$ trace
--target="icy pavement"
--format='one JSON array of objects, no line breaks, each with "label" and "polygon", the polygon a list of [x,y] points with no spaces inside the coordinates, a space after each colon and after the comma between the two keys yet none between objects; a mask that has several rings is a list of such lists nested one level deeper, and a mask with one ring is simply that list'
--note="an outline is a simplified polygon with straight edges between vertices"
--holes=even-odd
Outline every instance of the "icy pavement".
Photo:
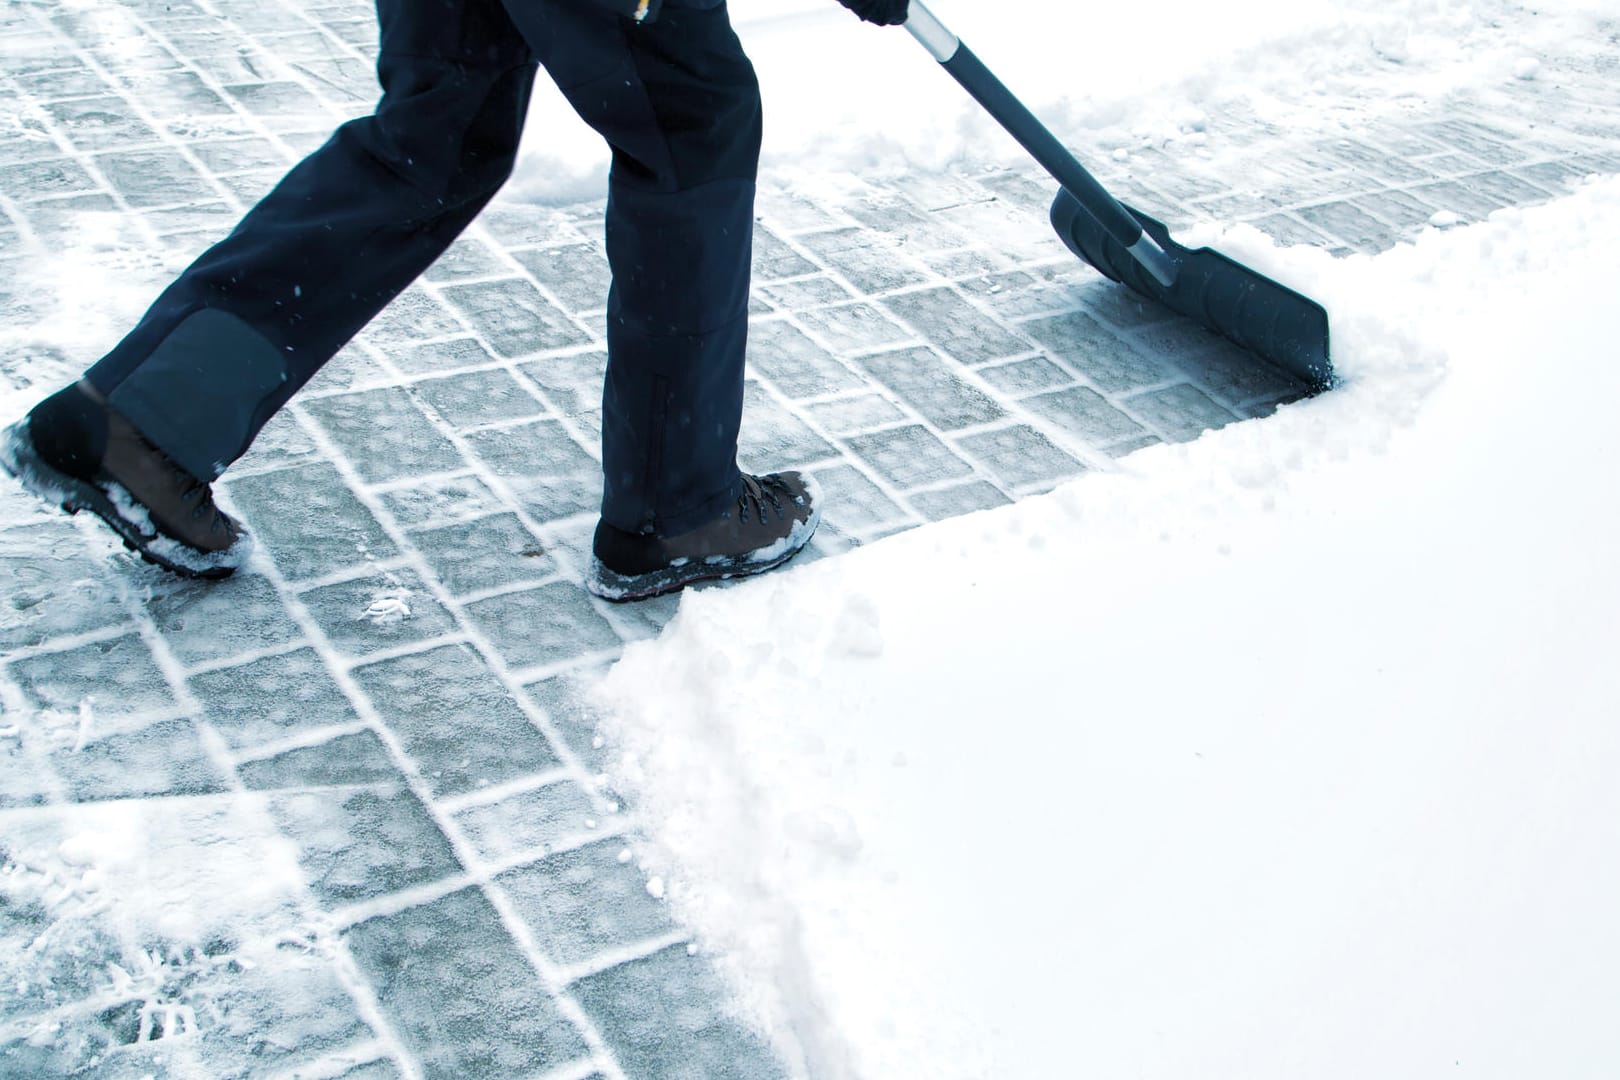
[{"label": "icy pavement", "polygon": [[[8,485],[0,490],[0,755],[0,1072],[7,1076],[763,1078],[781,1074],[762,1043],[727,1014],[717,981],[636,864],[634,817],[594,784],[602,757],[581,692],[628,642],[658,633],[675,601],[614,609],[579,589],[595,500],[603,297],[600,203],[537,207],[508,196],[282,415],[223,487],[262,545],[250,570],[221,585],[179,583],[125,557],[99,528],[46,514]],[[828,497],[816,558],[907,528],[1041,492],[1141,447],[1266,414],[1301,390],[1104,282],[1065,253],[1043,220],[1052,185],[1027,169],[868,182],[845,175],[768,174],[761,200],[745,465],[809,469]],[[7,337],[0,396],[17,411],[87,361],[42,328],[61,302],[46,256],[82,235],[145,288],[162,280],[150,251],[172,261],[196,252],[297,159],[372,100],[369,4],[220,0],[72,3],[12,3],[0,12],[0,305]],[[1298,138],[1235,111],[1210,120],[1202,140],[1245,150],[1244,169],[1211,169],[1193,140],[1095,163],[1119,195],[1180,225],[1245,220],[1282,241],[1376,252],[1423,228],[1553,199],[1583,174],[1620,172],[1620,115],[1609,61],[1553,67],[1478,99],[1433,100],[1340,139]]]}]

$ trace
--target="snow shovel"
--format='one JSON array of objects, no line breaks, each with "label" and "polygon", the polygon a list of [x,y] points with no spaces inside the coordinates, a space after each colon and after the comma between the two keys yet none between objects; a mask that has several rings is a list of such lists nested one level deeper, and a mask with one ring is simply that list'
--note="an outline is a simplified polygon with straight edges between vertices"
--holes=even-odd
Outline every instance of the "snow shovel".
[{"label": "snow shovel", "polygon": [[1327,314],[1316,302],[1208,248],[1192,250],[1175,243],[1164,224],[1116,200],[957,37],[918,0],[911,0],[905,27],[978,102],[1062,185],[1051,209],[1051,221],[1068,248],[1105,275],[1158,302],[1304,381],[1315,390],[1327,389],[1333,383]]}]

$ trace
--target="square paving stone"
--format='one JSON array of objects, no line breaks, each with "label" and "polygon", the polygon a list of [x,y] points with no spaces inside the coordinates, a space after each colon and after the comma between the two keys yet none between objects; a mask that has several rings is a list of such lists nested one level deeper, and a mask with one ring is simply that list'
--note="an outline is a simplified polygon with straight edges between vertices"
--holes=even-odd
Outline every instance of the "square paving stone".
[{"label": "square paving stone", "polygon": [[529,926],[538,949],[558,965],[575,965],[612,948],[623,947],[676,931],[665,907],[647,892],[645,876],[631,863],[619,862],[619,853],[626,849],[621,839],[610,839],[545,858],[539,862],[507,872],[495,879],[510,895],[518,916]]},{"label": "square paving stone", "polygon": [[223,581],[199,582],[164,582],[161,593],[155,591],[145,607],[175,655],[187,665],[228,658],[252,651],[292,642],[302,635],[272,584],[260,575],[240,572]]},{"label": "square paving stone", "polygon": [[544,713],[549,726],[563,741],[568,749],[591,769],[600,772],[606,768],[610,752],[605,743],[599,745],[599,732],[602,717],[590,697],[590,690],[605,673],[605,668],[591,671],[572,672],[551,676],[530,684],[525,688],[528,694]]},{"label": "square paving stone", "polygon": [[335,647],[343,656],[356,657],[449,634],[457,630],[455,620],[414,572],[405,570],[377,574],[308,590],[299,597]]},{"label": "square paving stone", "polygon": [[91,151],[156,142],[157,134],[139,120],[123,99],[114,95],[48,104],[45,108],[59,130],[81,151]]},{"label": "square paving stone", "polygon": [[485,482],[476,476],[437,477],[413,482],[380,493],[380,498],[387,511],[399,524],[408,529],[419,529],[452,522],[463,522],[494,513],[505,508],[505,503]]},{"label": "square paving stone", "polygon": [[1169,442],[1193,441],[1206,431],[1220,428],[1238,419],[1234,414],[1211,400],[1196,388],[1187,384],[1178,385],[1142,394],[1125,400],[1122,404]]},{"label": "square paving stone", "polygon": [[854,466],[842,464],[816,470],[813,474],[827,508],[824,512],[828,523],[845,532],[854,533],[906,520],[906,512]]},{"label": "square paving stone", "polygon": [[1101,445],[1146,433],[1142,427],[1093,391],[1084,387],[1074,387],[1028,398],[1024,402],[1031,411],[1070,431],[1091,445]]},{"label": "square paving stone", "polygon": [[601,489],[600,465],[569,434],[559,421],[545,420],[512,426],[471,432],[466,438],[477,457],[512,488],[537,520],[544,522],[596,509],[600,505]]},{"label": "square paving stone", "polygon": [[528,282],[516,279],[448,287],[442,292],[491,347],[502,357],[518,357],[540,352],[588,344],[591,338]]},{"label": "square paving stone", "polygon": [[1252,412],[1255,406],[1296,400],[1307,395],[1308,388],[1289,373],[1219,339],[1213,347],[1194,356],[1180,358],[1177,365],[1201,387],[1217,396],[1226,404]]},{"label": "square paving stone", "polygon": [[754,295],[754,310],[756,314],[775,308],[790,311],[847,303],[857,298],[857,293],[829,275],[824,274],[761,286]]},{"label": "square paving stone", "polygon": [[[85,98],[105,100],[113,88],[98,74],[84,65],[17,77],[14,81],[28,96],[42,102],[71,98]],[[16,107],[15,99],[7,98],[2,102],[8,109]]]},{"label": "square paving stone", "polygon": [[425,275],[427,280],[438,282],[460,281],[469,279],[493,277],[510,274],[510,266],[493,250],[483,242],[468,236],[461,236],[434,262]]},{"label": "square paving stone", "polygon": [[378,386],[395,381],[357,342],[347,346],[322,368],[300,393],[298,401],[304,403],[332,394],[349,393],[361,388]]},{"label": "square paving stone", "polygon": [[315,418],[344,452],[353,466],[367,482],[374,483],[460,469],[467,464],[453,443],[438,431],[405,390],[393,387],[322,398],[307,402],[303,408]]},{"label": "square paving stone", "polygon": [[449,844],[415,796],[402,786],[382,789],[333,789],[283,793],[271,797],[271,811],[279,827],[296,843],[311,890],[328,907],[353,903],[443,879],[462,872]]},{"label": "square paving stone", "polygon": [[902,253],[892,240],[867,228],[853,228],[803,236],[797,241],[812,252],[821,263],[837,272],[858,289],[870,296],[925,283],[930,279],[928,273]]},{"label": "square paving stone", "polygon": [[487,365],[496,362],[496,357],[481,343],[472,337],[458,337],[451,340],[412,346],[391,347],[388,351],[388,358],[397,368],[408,374],[447,373],[471,367]]},{"label": "square paving stone", "polygon": [[521,365],[522,372],[539,386],[548,400],[565,416],[575,417],[601,410],[606,363],[606,353],[588,352],[579,354],[551,357]]},{"label": "square paving stone", "polygon": [[433,567],[436,577],[454,595],[458,596],[552,576],[557,572],[556,563],[540,540],[530,533],[515,514],[505,513],[416,533],[413,538],[418,548]]},{"label": "square paving stone", "polygon": [[[844,211],[868,228],[886,235],[908,252],[935,252],[960,248],[972,240],[936,214],[918,211],[905,196],[878,193],[847,205]],[[993,195],[985,189],[977,188],[970,191],[963,189],[950,193],[941,192],[941,203],[955,205],[965,201],[993,199]],[[920,187],[933,179],[924,173],[908,178],[906,195],[917,195]]]},{"label": "square paving stone", "polygon": [[976,481],[943,489],[915,493],[908,498],[914,507],[930,521],[937,521],[1010,504],[1011,500],[992,484],[984,481]]},{"label": "square paving stone", "polygon": [[549,850],[559,844],[588,834],[591,830],[587,822],[599,822],[601,817],[591,796],[574,782],[559,782],[507,797],[497,803],[469,808],[456,814],[456,821],[484,859],[497,863],[534,850]]},{"label": "square paving stone", "polygon": [[760,216],[785,235],[795,235],[847,225],[847,219],[840,219],[813,201],[798,194],[767,185],[761,188],[758,197]]},{"label": "square paving stone", "polygon": [[421,1064],[425,1080],[529,1077],[588,1055],[588,1046],[547,994],[537,974],[509,937],[494,909],[477,889],[465,889],[430,904],[356,924],[344,935],[357,963],[375,990],[381,1012]]},{"label": "square paving stone", "polygon": [[889,399],[876,392],[855,397],[810,404],[806,410],[815,423],[835,436],[844,436],[894,424],[905,419],[905,413]]},{"label": "square paving stone", "polygon": [[199,174],[180,154],[166,151],[102,153],[97,158],[97,165],[112,186],[130,206],[138,208],[182,205],[219,200],[219,192]]},{"label": "square paving stone", "polygon": [[1039,484],[1048,485],[1086,471],[1085,466],[1056,446],[1036,430],[1023,424],[992,431],[965,436],[957,441],[962,450],[985,464],[997,478],[1010,487],[1022,487]]},{"label": "square paving stone", "polygon": [[258,543],[264,547],[284,575],[293,580],[331,573],[367,560],[367,556],[387,558],[398,552],[380,525],[349,488],[334,466],[322,462],[261,474],[227,480],[226,484],[232,504],[241,512]]},{"label": "square paving stone", "polygon": [[816,273],[819,267],[794,250],[774,233],[762,225],[755,225],[753,241],[753,279],[762,282],[779,281],[783,279],[803,276]]},{"label": "square paving stone", "polygon": [[1285,213],[1276,213],[1254,221],[1253,225],[1280,245],[1330,248],[1333,241],[1318,230],[1307,225],[1297,218]]},{"label": "square paving stone", "polygon": [[453,645],[358,668],[354,674],[388,727],[428,779],[437,795],[454,794],[542,773],[561,765],[549,742],[475,653],[469,647]]},{"label": "square paving stone", "polygon": [[840,353],[851,354],[875,350],[916,340],[912,333],[895,322],[873,304],[860,303],[798,312],[794,319]]},{"label": "square paving stone", "polygon": [[225,100],[208,87],[197,74],[186,71],[144,72],[132,71],[117,74],[121,85],[150,113],[158,117],[179,116],[190,124],[203,117],[232,115],[233,110]]},{"label": "square paving stone", "polygon": [[270,419],[255,439],[249,451],[232,466],[233,474],[239,475],[313,462],[318,456],[313,438],[305,431],[292,413],[283,411]]},{"label": "square paving stone", "polygon": [[564,663],[592,653],[618,649],[622,643],[608,622],[598,613],[585,592],[572,582],[560,582],[538,588],[500,595],[466,605],[467,616],[492,643],[510,668],[521,669]]},{"label": "square paving stone", "polygon": [[756,320],[750,327],[749,363],[753,372],[762,375],[790,398],[805,398],[861,388],[863,380],[791,323],[777,319]]},{"label": "square paving stone", "polygon": [[1537,204],[1548,200],[1551,196],[1544,190],[1502,171],[1485,172],[1460,178],[1459,182],[1510,205],[1525,206]]},{"label": "square paving stone", "polygon": [[1052,318],[1036,320],[1023,324],[1023,329],[1043,345],[1051,357],[1086,377],[1105,393],[1116,393],[1165,381],[1167,373],[1164,367],[1130,345],[1119,332],[1079,311]]},{"label": "square paving stone", "polygon": [[897,488],[902,489],[970,475],[972,470],[968,464],[956,456],[944,442],[920,424],[852,437],[846,440],[851,449],[881,477]]},{"label": "square paving stone", "polygon": [[17,201],[25,205],[56,196],[96,191],[100,186],[81,165],[68,158],[54,158],[0,167],[0,188]]},{"label": "square paving stone", "polygon": [[1046,357],[1042,356],[1008,363],[988,366],[977,369],[979,376],[996,389],[1014,398],[1061,387],[1073,382],[1073,376]]},{"label": "square paving stone", "polygon": [[92,717],[121,717],[175,708],[175,702],[167,683],[144,641],[138,635],[129,634],[110,640],[95,642],[60,652],[38,654],[10,662],[7,669],[29,701],[37,707],[64,713],[78,713],[82,702],[89,700]]},{"label": "square paving stone", "polygon": [[725,1013],[721,1006],[727,994],[703,958],[688,955],[685,946],[676,946],[580,980],[569,988],[628,1075],[641,1080],[777,1080],[787,1074],[761,1037]]},{"label": "square paving stone", "polygon": [[315,129],[329,131],[333,126],[333,115],[318,96],[295,82],[280,81],[231,85],[223,88],[235,101],[274,131],[309,131]]},{"label": "square paving stone", "polygon": [[559,300],[567,311],[577,313],[603,310],[606,306],[611,276],[605,253],[595,242],[564,245],[516,251],[511,255]]},{"label": "square paving stone", "polygon": [[40,644],[54,638],[85,633],[125,622],[128,617],[107,579],[103,557],[87,549],[79,533],[64,521],[49,521],[0,531],[0,579],[7,583],[0,591],[0,650]]},{"label": "square paving stone", "polygon": [[92,742],[78,749],[62,748],[51,755],[52,765],[75,801],[211,794],[228,790],[228,781],[222,770],[209,759],[194,725],[188,719],[164,722]]},{"label": "square paving stone", "polygon": [[203,710],[202,718],[234,749],[250,748],[326,727],[355,723],[359,717],[315,651],[306,648],[263,658],[244,664],[190,676],[187,684]]},{"label": "square paving stone", "polygon": [[1466,181],[1452,180],[1438,183],[1423,185],[1410,189],[1412,194],[1424,201],[1473,221],[1481,221],[1508,203]]},{"label": "square paving stone", "polygon": [[907,349],[870,355],[862,358],[857,362],[866,372],[919,414],[941,429],[950,430],[992,422],[1005,416],[1004,410],[983,391],[960,378],[945,359],[930,349]]},{"label": "square paving stone", "polygon": [[[467,328],[452,311],[420,286],[413,286],[398,296],[366,327],[364,337],[389,351],[407,356],[432,348],[444,349],[446,345],[416,347],[423,340],[467,334]],[[405,370],[422,370],[415,363],[400,363]]]},{"label": "square paving stone", "polygon": [[1296,213],[1313,226],[1350,247],[1365,254],[1376,254],[1393,246],[1399,238],[1396,232],[1353,204],[1342,201],[1299,208]]},{"label": "square paving stone", "polygon": [[[274,954],[274,963],[247,964],[226,962],[212,968],[187,988],[186,996],[201,1015],[198,1056],[206,1075],[220,1079],[264,1076],[272,1070],[293,1069],[373,1036],[328,956],[282,948]],[[331,1075],[313,1070],[302,1075]]]},{"label": "square paving stone", "polygon": [[1516,140],[1509,134],[1467,121],[1453,120],[1417,124],[1416,128],[1425,135],[1470,154],[1492,165],[1509,165],[1525,159],[1528,155],[1513,144]]},{"label": "square paving stone", "polygon": [[1403,232],[1407,232],[1426,225],[1435,213],[1435,208],[1403,192],[1391,191],[1371,194],[1357,198],[1357,205],[1387,222]]},{"label": "square paving stone", "polygon": [[[22,807],[42,806],[54,800],[60,800],[58,780],[43,751],[37,752],[31,747],[25,747],[18,738],[0,739],[0,810]],[[4,923],[7,912],[0,905],[0,956],[7,946]],[[4,1000],[0,998],[0,1021],[6,1020],[7,1011]]]},{"label": "square paving stone", "polygon": [[331,1074],[331,1080],[403,1080],[405,1075],[394,1062],[385,1060],[365,1063]]},{"label": "square paving stone", "polygon": [[508,372],[498,369],[472,371],[446,377],[426,380],[413,384],[409,391],[456,428],[465,428],[539,416],[547,412],[546,406],[530,393]]},{"label": "square paving stone", "polygon": [[314,745],[297,747],[271,757],[240,763],[237,771],[245,787],[251,790],[261,790],[394,785],[401,783],[402,777],[386,747],[376,733],[368,730],[340,736]]},{"label": "square paving stone", "polygon": [[961,363],[973,365],[1032,351],[1033,346],[981,311],[955,290],[946,288],[910,293],[888,298],[885,305],[917,330],[919,334]]},{"label": "square paving stone", "polygon": [[837,456],[838,451],[818,435],[797,415],[752,380],[745,385],[745,401],[739,443],[739,456],[753,472],[768,472]]}]

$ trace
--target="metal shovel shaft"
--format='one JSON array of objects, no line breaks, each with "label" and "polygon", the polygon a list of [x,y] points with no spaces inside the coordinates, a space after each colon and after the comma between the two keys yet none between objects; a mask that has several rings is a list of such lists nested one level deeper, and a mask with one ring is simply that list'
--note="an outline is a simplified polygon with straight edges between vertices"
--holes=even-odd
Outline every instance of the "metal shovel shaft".
[{"label": "metal shovel shaft", "polygon": [[975,55],[919,0],[911,0],[905,27],[978,102],[1065,188],[1114,240],[1124,247],[1162,286],[1169,287],[1175,283],[1176,268],[1173,260],[1121,203],[1117,201]]}]

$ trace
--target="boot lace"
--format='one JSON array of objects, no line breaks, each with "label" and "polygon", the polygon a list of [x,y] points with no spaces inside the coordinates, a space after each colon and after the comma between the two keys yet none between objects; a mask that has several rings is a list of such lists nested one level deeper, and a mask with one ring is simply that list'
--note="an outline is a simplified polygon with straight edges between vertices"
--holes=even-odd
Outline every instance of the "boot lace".
[{"label": "boot lace", "polygon": [[781,497],[788,492],[787,485],[773,475],[758,477],[745,474],[743,478],[743,490],[738,499],[739,520],[745,523],[749,520],[750,514],[757,514],[760,525],[768,525],[770,521],[766,507],[767,501],[780,520],[788,514]]}]

